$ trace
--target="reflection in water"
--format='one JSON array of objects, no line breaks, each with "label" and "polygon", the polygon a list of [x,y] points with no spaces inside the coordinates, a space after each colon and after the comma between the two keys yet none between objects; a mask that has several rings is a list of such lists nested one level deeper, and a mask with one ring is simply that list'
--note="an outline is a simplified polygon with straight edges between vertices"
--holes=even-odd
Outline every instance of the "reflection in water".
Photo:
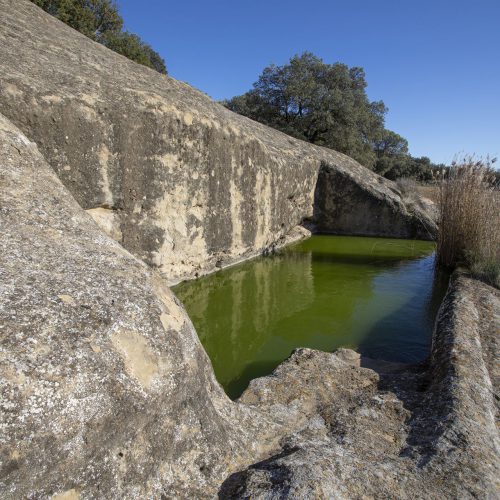
[{"label": "reflection in water", "polygon": [[405,362],[422,360],[428,354],[434,317],[447,285],[447,276],[434,280],[433,244],[427,242],[334,236],[314,236],[273,256],[260,258],[194,281],[179,285],[173,289],[185,306],[212,361],[217,378],[231,397],[237,397],[252,378],[269,373],[298,346],[330,351],[341,346],[357,348],[361,353],[372,357]]}]

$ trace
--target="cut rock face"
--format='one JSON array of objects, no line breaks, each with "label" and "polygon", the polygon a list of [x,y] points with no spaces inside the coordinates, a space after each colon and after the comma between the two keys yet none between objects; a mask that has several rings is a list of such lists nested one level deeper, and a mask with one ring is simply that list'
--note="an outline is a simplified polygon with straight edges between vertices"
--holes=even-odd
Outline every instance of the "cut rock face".
[{"label": "cut rock face", "polygon": [[[79,204],[90,212],[108,233],[132,253],[158,270],[170,282],[203,273],[259,253],[272,246],[305,220],[313,219],[323,231],[354,234],[377,234],[396,237],[433,238],[435,225],[423,209],[406,207],[395,184],[378,176],[345,155],[298,140],[229,111],[192,87],[132,62],[83,36],[47,14],[27,0],[0,0],[0,111],[41,148],[41,152]],[[314,198],[325,187],[325,195],[335,200],[335,206]],[[318,178],[322,163],[328,165],[333,175]],[[348,214],[353,206],[359,207],[358,213]]]}]

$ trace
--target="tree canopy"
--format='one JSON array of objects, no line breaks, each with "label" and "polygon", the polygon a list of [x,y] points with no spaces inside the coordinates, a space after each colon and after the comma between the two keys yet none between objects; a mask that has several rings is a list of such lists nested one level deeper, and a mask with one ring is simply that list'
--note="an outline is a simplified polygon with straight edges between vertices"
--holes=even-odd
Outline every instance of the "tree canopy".
[{"label": "tree canopy", "polygon": [[432,177],[430,160],[426,158],[416,159],[408,155],[408,141],[396,133],[384,128],[387,109],[382,101],[370,101],[366,92],[367,83],[363,68],[351,67],[341,63],[327,64],[310,52],[290,58],[290,62],[282,66],[271,65],[265,68],[251,90],[244,94],[223,102],[226,107],[238,113],[280,130],[292,136],[345,153],[369,168],[389,177],[408,176],[427,178]]},{"label": "tree canopy", "polygon": [[123,20],[119,13],[116,4],[113,0],[30,0],[46,11],[93,40],[103,44],[112,50],[140,64],[150,67],[163,74],[167,74],[165,63],[161,56],[135,34],[123,30]]},{"label": "tree canopy", "polygon": [[121,54],[138,63],[149,67],[163,74],[167,74],[165,63],[161,56],[152,49],[151,46],[141,40],[140,37],[127,31],[111,31],[104,34],[100,42],[117,53]]},{"label": "tree canopy", "polygon": [[258,80],[249,92],[225,102],[226,106],[234,111],[269,125],[293,136],[320,145],[326,146],[348,154],[364,164],[372,166],[376,158],[372,144],[383,129],[385,109],[383,102],[370,102],[365,92],[366,84],[364,71],[360,68],[351,68],[341,63],[327,64],[312,54],[307,52],[293,57],[288,64],[281,66],[272,65],[264,69]]}]

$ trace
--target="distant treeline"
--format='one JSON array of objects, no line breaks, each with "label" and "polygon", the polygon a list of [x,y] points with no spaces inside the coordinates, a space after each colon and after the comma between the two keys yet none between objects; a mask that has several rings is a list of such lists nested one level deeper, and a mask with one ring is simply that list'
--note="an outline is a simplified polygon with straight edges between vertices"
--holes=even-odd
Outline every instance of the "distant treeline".
[{"label": "distant treeline", "polygon": [[112,0],[30,0],[46,11],[93,40],[102,44],[114,51],[138,63],[149,67],[163,74],[167,74],[165,63],[161,56],[138,36],[123,29],[123,19],[120,15],[116,3]]},{"label": "distant treeline", "polygon": [[396,133],[385,128],[384,119],[387,109],[382,101],[370,102],[366,93],[367,83],[363,69],[339,63],[327,64],[310,52],[290,58],[289,63],[282,66],[271,65],[265,68],[251,91],[223,102],[229,109],[303,140],[340,151],[352,157],[365,166],[390,179],[406,177],[429,182],[444,165],[435,165],[426,157],[415,158],[408,153],[408,141]]}]

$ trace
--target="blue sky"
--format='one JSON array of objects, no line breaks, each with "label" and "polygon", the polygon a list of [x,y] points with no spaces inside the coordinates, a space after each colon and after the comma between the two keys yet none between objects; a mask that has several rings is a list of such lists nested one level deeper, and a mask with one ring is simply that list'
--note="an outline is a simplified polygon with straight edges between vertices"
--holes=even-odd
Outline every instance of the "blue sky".
[{"label": "blue sky", "polygon": [[217,99],[238,95],[249,89],[264,67],[270,63],[283,64],[294,54],[309,50],[330,63],[338,61],[365,69],[370,99],[384,101],[389,110],[385,126],[408,138],[412,155],[429,157],[436,162],[449,162],[457,152],[500,155],[500,0],[323,0],[309,1],[287,0],[117,0],[127,29],[138,34],[163,56],[171,76],[187,82]]}]

